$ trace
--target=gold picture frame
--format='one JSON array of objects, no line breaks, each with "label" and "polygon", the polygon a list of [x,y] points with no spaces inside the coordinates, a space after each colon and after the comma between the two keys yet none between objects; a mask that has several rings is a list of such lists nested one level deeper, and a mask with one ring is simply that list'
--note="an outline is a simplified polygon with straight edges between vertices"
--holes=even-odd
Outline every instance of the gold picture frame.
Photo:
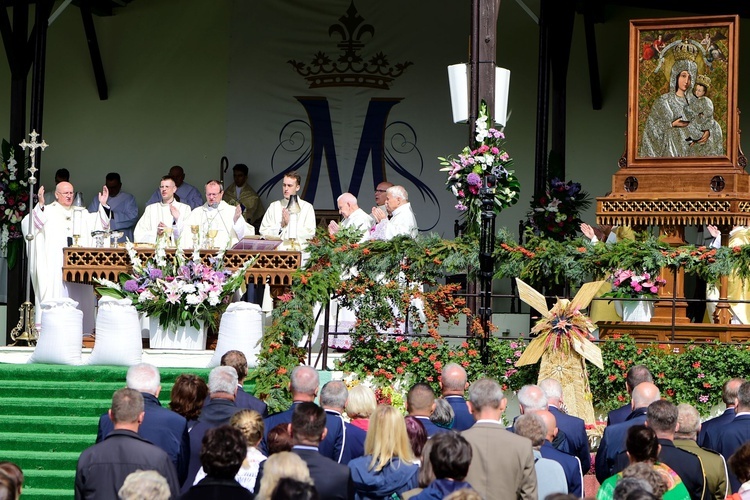
[{"label": "gold picture frame", "polygon": [[739,15],[635,20],[630,23],[628,124],[626,167],[664,167],[743,168],[737,163],[740,156],[737,99]]}]

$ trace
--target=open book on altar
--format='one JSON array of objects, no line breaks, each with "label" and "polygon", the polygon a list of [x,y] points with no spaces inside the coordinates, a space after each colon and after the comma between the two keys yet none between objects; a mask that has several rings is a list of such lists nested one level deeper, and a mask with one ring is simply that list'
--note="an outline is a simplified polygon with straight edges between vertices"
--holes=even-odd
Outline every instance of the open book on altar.
[{"label": "open book on altar", "polygon": [[271,251],[269,250],[275,250],[282,242],[281,238],[271,236],[251,235],[245,237],[233,246],[233,250]]}]

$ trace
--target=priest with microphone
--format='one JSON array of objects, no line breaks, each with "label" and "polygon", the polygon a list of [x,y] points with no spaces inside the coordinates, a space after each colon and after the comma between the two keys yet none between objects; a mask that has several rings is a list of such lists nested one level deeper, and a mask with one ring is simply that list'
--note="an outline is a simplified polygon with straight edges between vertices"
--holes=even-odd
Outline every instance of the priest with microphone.
[{"label": "priest with microphone", "polygon": [[314,236],[316,228],[316,219],[314,209],[310,203],[298,198],[297,194],[301,187],[301,177],[297,172],[292,171],[285,174],[282,187],[284,199],[272,202],[263,218],[260,229],[260,234],[267,237],[281,238],[284,242],[278,249],[283,250],[290,249],[290,243],[295,240],[304,249],[308,240]]}]

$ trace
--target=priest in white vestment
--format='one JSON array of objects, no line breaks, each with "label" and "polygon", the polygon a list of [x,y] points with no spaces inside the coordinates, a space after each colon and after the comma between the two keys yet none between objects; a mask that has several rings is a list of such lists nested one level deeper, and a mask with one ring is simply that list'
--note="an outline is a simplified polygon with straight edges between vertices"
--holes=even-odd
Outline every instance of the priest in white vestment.
[{"label": "priest in white vestment", "polygon": [[[218,180],[210,180],[205,187],[205,191],[207,202],[201,206],[191,211],[184,225],[185,233],[191,232],[193,226],[197,226],[199,234],[200,248],[208,248],[213,238],[213,247],[220,249],[230,249],[247,234],[254,235],[254,229],[243,219],[241,206],[233,207],[222,200],[224,190]],[[188,234],[184,234],[180,239],[180,247],[184,249],[192,248],[193,244],[192,239]]]},{"label": "priest in white vestment", "polygon": [[378,211],[373,211],[373,216],[378,220],[377,225],[372,229],[371,239],[385,240],[388,241],[400,235],[407,235],[413,238],[417,237],[418,231],[417,222],[408,199],[408,194],[402,186],[393,186],[387,189],[386,198],[386,206],[389,216],[385,217]]},{"label": "priest in white vestment", "polygon": [[29,218],[32,218],[31,230],[34,237],[27,245],[32,283],[36,299],[35,322],[41,324],[41,309],[40,304],[48,300],[69,297],[79,302],[79,308],[84,314],[83,332],[93,332],[95,298],[92,286],[63,281],[62,269],[63,265],[63,248],[72,246],[74,234],[80,236],[78,243],[80,247],[93,247],[92,231],[109,229],[110,209],[108,202],[108,188],[104,185],[98,196],[99,208],[96,213],[89,213],[84,207],[76,208],[72,206],[75,194],[73,186],[68,182],[61,182],[56,186],[55,195],[56,201],[46,206],[44,200],[44,186],[40,187],[38,193],[38,203],[30,214],[25,217],[21,225],[25,236],[29,233]]},{"label": "priest in white vestment", "polygon": [[168,175],[162,177],[159,188],[161,198],[160,202],[150,204],[146,207],[143,215],[136,225],[134,233],[134,242],[155,244],[158,238],[167,236],[172,244],[179,242],[181,237],[188,239],[192,238],[190,231],[184,232],[184,225],[191,212],[190,207],[186,204],[177,201],[174,196],[177,190],[174,180]]},{"label": "priest in white vestment", "polygon": [[314,236],[316,228],[316,220],[313,205],[298,198],[300,213],[296,215],[296,224],[292,228],[290,222],[292,215],[287,208],[291,195],[296,195],[301,187],[301,178],[297,172],[289,172],[284,176],[282,185],[284,199],[272,202],[264,215],[259,232],[264,236],[279,237],[285,242],[278,246],[279,250],[285,250],[289,248],[287,241],[293,236],[304,250],[309,240]]},{"label": "priest in white vestment", "polygon": [[[334,235],[342,228],[353,227],[363,232],[360,243],[367,241],[370,235],[370,229],[373,224],[371,216],[359,207],[355,196],[347,192],[338,197],[337,204],[342,220],[340,224],[335,221],[331,221],[328,226],[329,234]],[[330,328],[329,333],[328,346],[334,348],[347,349],[351,348],[351,340],[348,332],[354,327],[357,318],[355,312],[350,309],[341,307],[338,300],[334,299],[331,303],[329,321]],[[342,280],[348,279],[348,277],[357,273],[357,269],[353,267],[342,274]],[[324,324],[324,318],[322,314],[318,315],[316,309],[316,315],[319,319],[316,328],[316,333]]]},{"label": "priest in white vestment", "polygon": [[372,225],[371,220],[371,216],[362,210],[358,205],[357,197],[347,192],[338,197],[337,202],[339,213],[342,217],[341,224],[331,220],[328,226],[329,234],[334,235],[342,228],[352,227],[364,232],[359,242],[363,242],[369,239],[369,231]]}]

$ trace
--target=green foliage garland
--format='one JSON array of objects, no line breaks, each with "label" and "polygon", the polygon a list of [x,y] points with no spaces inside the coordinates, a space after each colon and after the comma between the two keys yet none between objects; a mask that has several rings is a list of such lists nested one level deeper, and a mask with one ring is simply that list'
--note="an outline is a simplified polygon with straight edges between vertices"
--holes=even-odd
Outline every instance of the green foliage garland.
[{"label": "green foliage garland", "polygon": [[[377,383],[394,385],[396,380],[407,381],[439,376],[435,363],[445,364],[456,359],[469,362],[468,370],[473,378],[482,373],[495,377],[513,391],[534,378],[535,368],[513,372],[502,360],[514,359],[507,352],[515,353],[523,349],[509,347],[516,341],[494,340],[489,344],[491,364],[485,368],[470,352],[478,349],[472,344],[452,346],[441,338],[437,326],[441,320],[453,321],[466,312],[450,290],[437,284],[444,276],[478,269],[478,241],[470,236],[446,241],[435,235],[358,243],[361,235],[355,230],[344,229],[333,238],[321,229],[311,242],[307,264],[294,274],[290,292],[282,296],[273,314],[273,322],[264,335],[258,366],[250,375],[258,396],[268,402],[271,412],[285,409],[289,403],[288,381],[291,370],[305,359],[305,351],[297,346],[302,337],[314,329],[313,307],[317,302],[325,306],[332,297],[358,311],[358,321],[352,333],[353,349],[345,357],[339,368],[370,375]],[[528,234],[524,246],[516,244],[508,230],[500,230],[494,254],[496,278],[520,277],[530,282],[570,283],[574,288],[613,269],[626,268],[656,272],[662,267],[675,269],[680,266],[710,283],[717,283],[722,275],[733,273],[743,279],[750,279],[750,246],[714,249],[700,246],[671,247],[651,236],[641,235],[637,241],[621,241],[611,245],[579,239],[559,242]],[[712,361],[694,360],[709,368],[686,377],[682,365],[688,357],[672,356],[657,347],[637,348],[631,340],[602,342],[606,370],[591,369],[592,391],[601,411],[614,408],[625,398],[623,375],[633,363],[643,362],[670,382],[659,384],[667,396],[694,403],[704,415],[717,400],[719,391],[703,387],[704,382],[715,388],[729,372],[744,374],[750,366],[750,355],[745,347],[716,346],[714,351],[705,346],[688,347],[688,355],[705,356]],[[407,311],[412,322],[417,315],[412,303],[412,298],[423,298],[425,305],[425,321],[415,321],[415,330],[429,335],[398,343],[396,333],[386,341],[380,331],[397,332]]]}]

